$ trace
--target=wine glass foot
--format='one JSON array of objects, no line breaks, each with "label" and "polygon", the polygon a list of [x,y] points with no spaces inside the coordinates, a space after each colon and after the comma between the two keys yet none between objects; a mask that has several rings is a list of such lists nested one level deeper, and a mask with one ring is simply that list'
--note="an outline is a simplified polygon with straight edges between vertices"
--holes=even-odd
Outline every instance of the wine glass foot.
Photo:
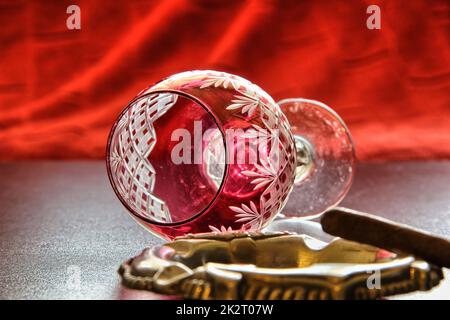
[{"label": "wine glass foot", "polygon": [[288,217],[314,217],[337,205],[349,191],[353,178],[354,172],[355,154],[354,147],[350,133],[346,125],[336,112],[321,102],[300,98],[279,100],[279,105],[289,122],[295,139],[297,164],[295,186],[283,213]]}]

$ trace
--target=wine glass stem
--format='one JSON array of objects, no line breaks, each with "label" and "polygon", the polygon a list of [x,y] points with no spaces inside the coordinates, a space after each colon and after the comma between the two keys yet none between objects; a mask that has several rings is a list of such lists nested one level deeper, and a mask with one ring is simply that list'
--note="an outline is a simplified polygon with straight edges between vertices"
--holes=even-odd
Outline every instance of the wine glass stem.
[{"label": "wine glass stem", "polygon": [[296,150],[296,167],[295,178],[294,183],[297,184],[301,183],[311,172],[313,168],[313,160],[314,156],[313,149],[312,145],[303,137],[299,135],[294,135],[295,146]]}]

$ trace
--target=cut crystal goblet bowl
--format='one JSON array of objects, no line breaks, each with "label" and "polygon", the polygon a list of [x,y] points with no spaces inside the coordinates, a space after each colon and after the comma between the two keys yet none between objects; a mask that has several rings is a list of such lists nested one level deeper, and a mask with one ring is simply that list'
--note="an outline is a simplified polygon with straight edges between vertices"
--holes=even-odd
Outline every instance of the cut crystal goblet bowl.
[{"label": "cut crystal goblet bowl", "polygon": [[260,87],[238,76],[216,71],[190,71],[173,75],[140,92],[121,113],[112,128],[107,145],[107,170],[113,188],[121,202],[138,222],[158,236],[169,239],[190,233],[217,232],[236,230],[259,230],[265,227],[282,211],[293,188],[298,196],[296,208],[284,216],[312,217],[339,203],[346,193],[352,181],[354,160],[353,144],[345,124],[330,108],[318,102],[302,99],[287,99],[277,103]]}]

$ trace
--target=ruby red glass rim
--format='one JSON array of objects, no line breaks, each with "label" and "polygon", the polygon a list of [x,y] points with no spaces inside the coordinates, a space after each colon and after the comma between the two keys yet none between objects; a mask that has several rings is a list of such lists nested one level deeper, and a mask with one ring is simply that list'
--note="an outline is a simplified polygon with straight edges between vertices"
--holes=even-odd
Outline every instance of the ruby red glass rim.
[{"label": "ruby red glass rim", "polygon": [[222,122],[214,115],[209,106],[200,99],[188,93],[179,90],[169,89],[161,89],[159,90],[153,90],[143,95],[139,95],[129,102],[127,106],[122,110],[113,125],[109,133],[106,149],[106,167],[109,181],[112,187],[114,192],[126,209],[135,217],[142,220],[146,223],[161,226],[179,226],[194,220],[209,210],[215,203],[223,188],[225,180],[228,175],[228,165],[226,160],[224,164],[224,173],[220,185],[211,201],[199,212],[186,219],[180,221],[167,223],[155,221],[147,218],[139,214],[128,205],[119,192],[114,182],[113,175],[111,171],[110,156],[110,148],[115,130],[120,120],[123,116],[135,102],[146,97],[154,94],[167,93],[171,93],[179,95],[191,100],[198,104],[201,107],[211,116],[221,134],[224,146],[225,156],[227,153],[227,146],[224,132],[222,128]]}]

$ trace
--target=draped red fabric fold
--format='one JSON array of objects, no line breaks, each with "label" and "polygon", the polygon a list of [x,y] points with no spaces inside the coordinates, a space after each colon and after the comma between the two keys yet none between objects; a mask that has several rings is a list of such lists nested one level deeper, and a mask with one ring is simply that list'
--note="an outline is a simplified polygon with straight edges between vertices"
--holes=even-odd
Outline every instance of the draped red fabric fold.
[{"label": "draped red fabric fold", "polygon": [[[0,1],[0,71],[0,159],[46,159],[103,158],[108,131],[120,110],[144,87],[170,74],[191,69],[214,69],[238,74],[261,86],[277,100],[289,97],[302,97],[319,100],[333,107],[348,124],[356,143],[358,159],[366,160],[429,159],[450,158],[450,3],[446,1],[299,1],[253,0],[241,1],[201,0],[145,1],[76,1],[81,10],[81,30],[68,30],[66,9],[73,1]],[[381,9],[381,30],[370,30],[366,27],[367,7],[376,3]]]}]

